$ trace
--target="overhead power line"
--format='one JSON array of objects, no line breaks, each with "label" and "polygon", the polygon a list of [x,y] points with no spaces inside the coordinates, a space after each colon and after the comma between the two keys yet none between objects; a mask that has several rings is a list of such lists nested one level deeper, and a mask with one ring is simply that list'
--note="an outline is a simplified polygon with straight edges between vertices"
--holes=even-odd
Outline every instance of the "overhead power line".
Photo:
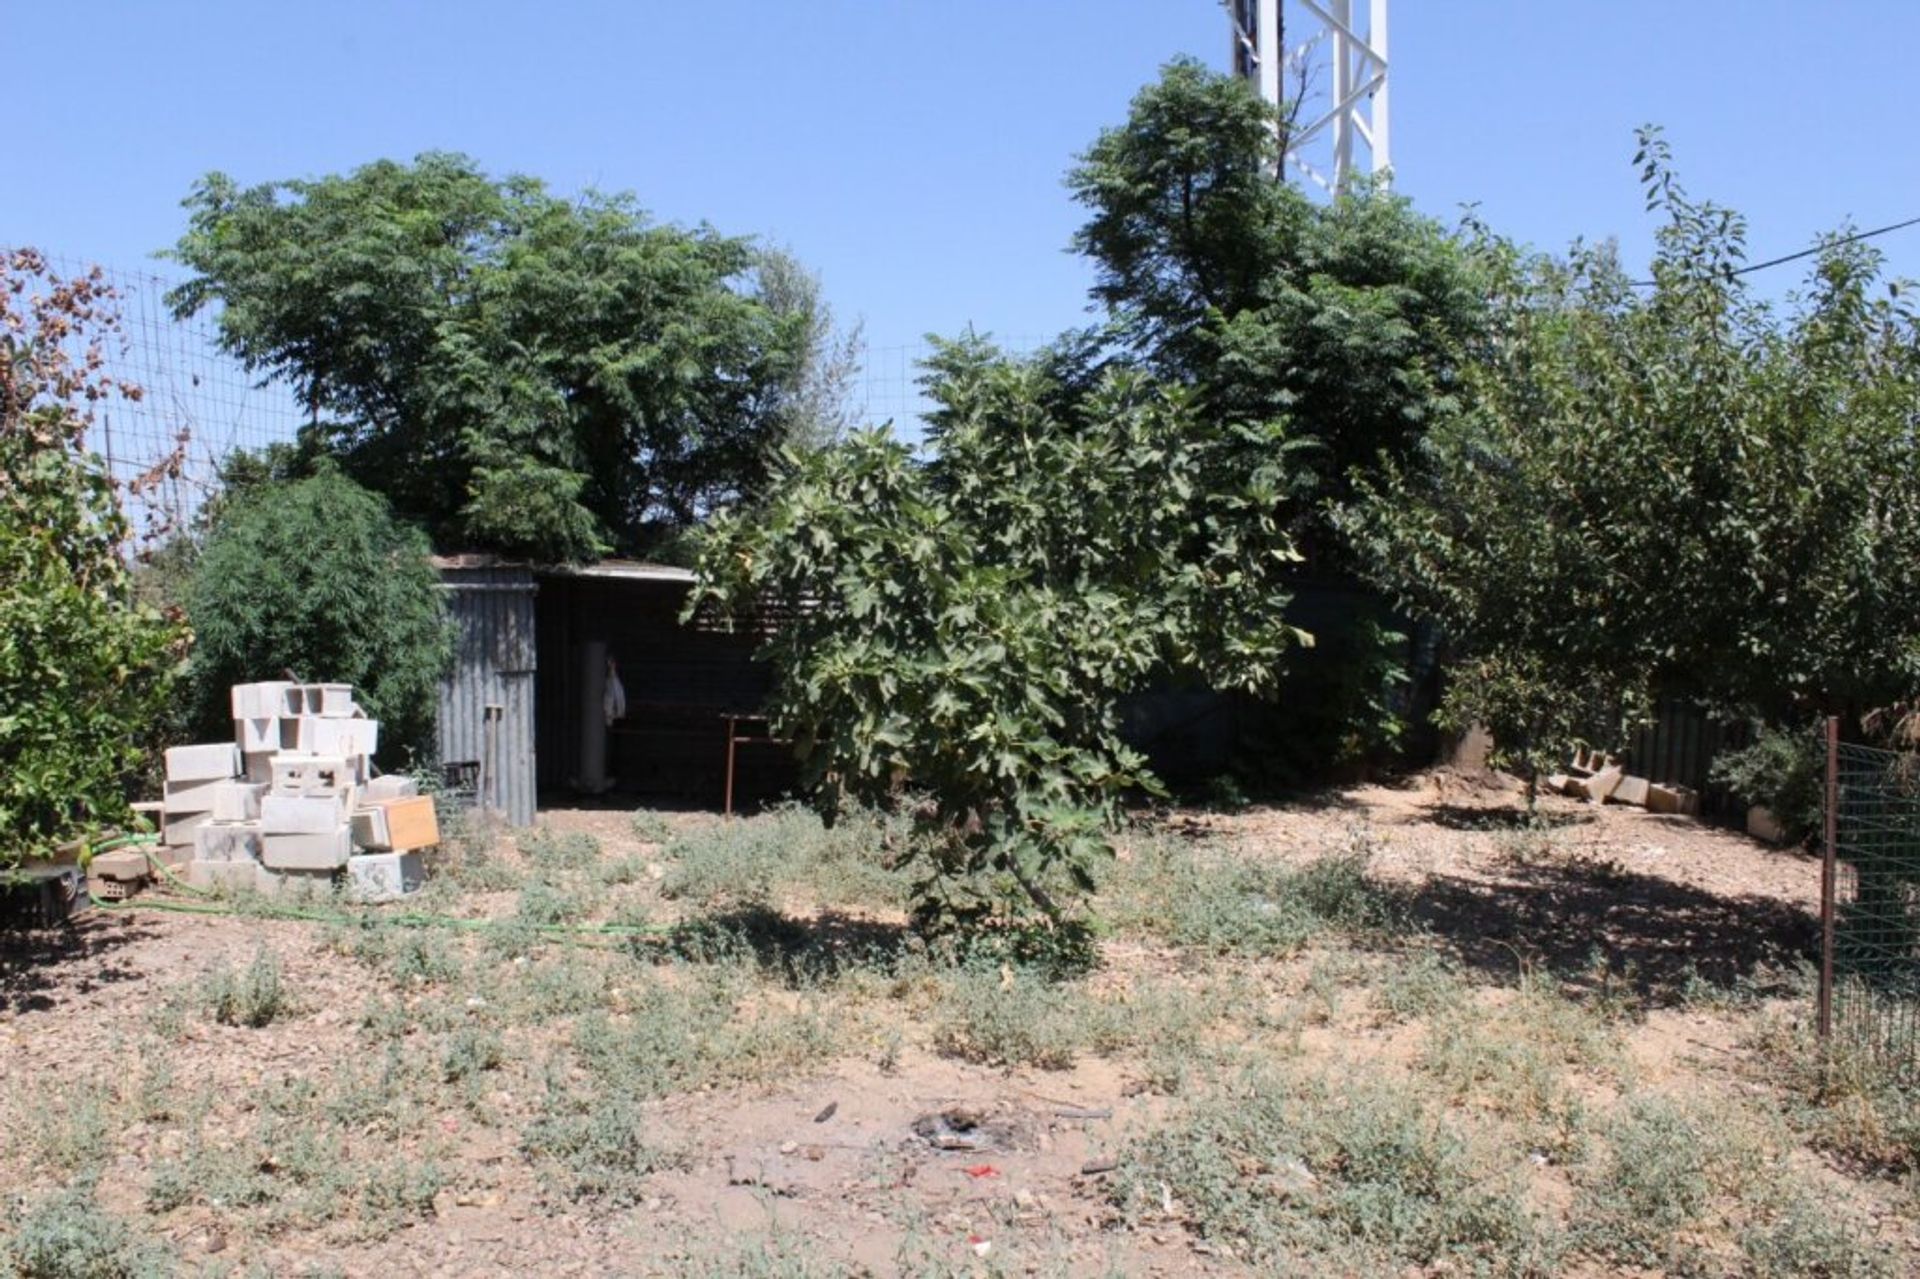
[{"label": "overhead power line", "polygon": [[[1802,250],[1738,268],[1729,272],[1729,276],[1739,276],[1809,257],[1829,248],[1861,241],[1920,224],[1920,215],[1884,226],[1843,236],[1837,239],[1816,244]],[[1632,281],[1632,287],[1653,287],[1656,282],[1651,280]]]}]

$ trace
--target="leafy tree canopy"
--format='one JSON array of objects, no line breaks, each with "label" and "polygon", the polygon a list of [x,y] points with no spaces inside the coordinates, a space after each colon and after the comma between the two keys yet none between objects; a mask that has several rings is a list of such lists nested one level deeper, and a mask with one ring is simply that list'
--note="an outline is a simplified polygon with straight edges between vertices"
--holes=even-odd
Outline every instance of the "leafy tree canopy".
[{"label": "leafy tree canopy", "polygon": [[928,374],[930,458],[923,461],[883,431],[858,433],[834,449],[786,452],[763,506],[717,519],[704,536],[694,602],[750,618],[771,607],[786,620],[769,643],[779,677],[772,710],[816,782],[870,802],[888,802],[905,786],[929,796],[918,812],[935,837],[925,846],[921,903],[934,913],[966,916],[1005,904],[1001,878],[1051,915],[1063,910],[1061,894],[1086,887],[1123,793],[1153,781],[1119,735],[1115,700],[1165,668],[1196,672],[1221,687],[1269,688],[1285,653],[1302,639],[1283,619],[1288,597],[1276,577],[1296,556],[1276,517],[1291,449],[1275,424],[1227,424],[1195,413],[1191,392],[1115,368],[1082,385],[1062,378],[1062,352],[1016,360],[977,340],[941,345]]},{"label": "leafy tree canopy", "polygon": [[[97,277],[58,279],[33,250],[0,254],[0,620],[0,865],[7,865],[127,816],[127,785],[143,761],[175,680],[186,635],[177,618],[137,602],[127,568],[135,539],[103,459],[86,448],[93,407],[118,395],[139,398],[140,388],[114,380],[105,369],[104,346],[119,326],[111,291]],[[161,479],[171,463],[163,462],[145,482]]]},{"label": "leafy tree canopy", "polygon": [[737,499],[762,477],[769,448],[820,406],[808,355],[822,353],[817,292],[796,298],[790,260],[780,257],[777,304],[759,286],[763,255],[747,240],[649,222],[627,195],[559,199],[530,177],[489,178],[464,156],[429,153],[408,164],[380,161],[346,174],[243,188],[221,173],[205,177],[186,200],[190,226],[171,254],[197,274],[169,297],[180,315],[216,307],[222,344],[254,370],[288,379],[316,414],[316,432],[355,477],[425,524],[440,543],[554,560],[591,558],[611,548],[635,552],[691,524],[714,504]]},{"label": "leafy tree canopy", "polygon": [[398,522],[384,499],[357,484],[325,459],[304,479],[275,474],[287,461],[279,457],[271,465],[249,464],[235,472],[193,567],[186,599],[196,638],[191,669],[202,733],[224,737],[232,731],[229,689],[235,683],[278,678],[289,669],[302,679],[352,683],[359,700],[382,724],[382,755],[389,765],[432,758],[438,682],[451,656],[452,632],[425,535]]},{"label": "leafy tree canopy", "polygon": [[1486,722],[1511,753],[1543,755],[1578,739],[1617,744],[1623,725],[1661,684],[1775,723],[1908,697],[1920,681],[1920,330],[1899,286],[1879,288],[1880,261],[1867,245],[1833,240],[1820,255],[1807,289],[1783,309],[1757,299],[1735,269],[1744,257],[1745,225],[1735,213],[1691,199],[1676,181],[1664,143],[1648,133],[1640,156],[1650,207],[1663,215],[1650,289],[1635,287],[1608,246],[1578,246],[1564,260],[1526,253],[1487,235],[1480,246],[1493,282],[1494,340],[1470,377],[1473,412],[1436,426],[1416,456],[1389,465],[1368,482],[1345,527],[1366,551],[1375,577],[1415,610],[1442,623],[1462,658],[1446,706],[1454,723]]},{"label": "leafy tree canopy", "polygon": [[[1275,112],[1241,81],[1180,59],[1135,98],[1126,124],[1104,131],[1068,176],[1069,189],[1090,213],[1073,244],[1096,265],[1095,298],[1107,308],[1113,334],[1156,375],[1195,388],[1197,410],[1235,420],[1287,420],[1294,437],[1317,446],[1297,458],[1303,497],[1343,499],[1349,471],[1371,467],[1381,454],[1400,457],[1432,426],[1458,410],[1462,368],[1485,321],[1481,290],[1464,243],[1389,191],[1364,186],[1324,204],[1279,179]],[[1313,521],[1301,521],[1309,555],[1342,559]]]}]

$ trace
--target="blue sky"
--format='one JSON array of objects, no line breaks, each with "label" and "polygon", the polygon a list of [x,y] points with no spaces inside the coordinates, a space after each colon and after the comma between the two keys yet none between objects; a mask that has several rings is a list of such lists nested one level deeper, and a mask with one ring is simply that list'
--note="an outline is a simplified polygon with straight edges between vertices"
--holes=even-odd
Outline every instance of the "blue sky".
[{"label": "blue sky", "polygon": [[[1073,157],[1174,54],[1224,63],[1227,21],[1215,0],[790,0],[786,3],[227,3],[97,3],[86,6],[0,0],[12,145],[0,192],[0,238],[133,269],[180,232],[179,201],[198,174],[219,167],[244,182],[323,173],[433,148],[468,151],[492,171],[534,173],[561,191],[630,189],[658,216],[781,241],[823,275],[830,300],[882,351],[972,324],[1022,343],[1083,320],[1089,271],[1063,249],[1079,219],[1060,182]],[[1423,209],[1450,220],[1469,201],[1499,230],[1544,247],[1617,234],[1631,261],[1644,258],[1649,227],[1629,163],[1637,123],[1663,122],[1689,187],[1748,214],[1756,257],[1794,249],[1849,217],[1865,227],[1920,214],[1920,177],[1908,134],[1920,114],[1920,2],[1868,0],[1839,4],[1754,0],[1395,0],[1392,31],[1396,181]],[[1920,227],[1881,240],[1896,269],[1920,276]]]}]

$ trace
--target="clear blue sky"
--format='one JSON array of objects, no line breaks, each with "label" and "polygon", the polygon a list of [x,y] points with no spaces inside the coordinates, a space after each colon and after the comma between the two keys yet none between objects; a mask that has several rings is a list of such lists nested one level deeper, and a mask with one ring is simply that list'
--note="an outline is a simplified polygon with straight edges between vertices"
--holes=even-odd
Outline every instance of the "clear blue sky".
[{"label": "clear blue sky", "polygon": [[[491,170],[534,173],[561,191],[630,189],[658,216],[781,241],[823,275],[831,302],[882,348],[972,324],[1019,341],[1082,321],[1088,270],[1063,249],[1079,217],[1060,185],[1063,171],[1102,126],[1122,120],[1130,95],[1176,53],[1224,63],[1227,22],[1216,0],[790,0],[786,3],[269,3],[0,2],[11,138],[0,194],[0,238],[133,269],[179,234],[179,200],[199,174],[218,167],[244,182],[323,173],[433,148],[467,151]],[[1689,187],[1749,214],[1756,257],[1793,249],[1848,217],[1868,226],[1920,214],[1920,183],[1910,131],[1920,114],[1920,4],[1910,0],[1534,0],[1396,0],[1392,34],[1397,185],[1425,209],[1450,220],[1470,200],[1495,227],[1542,247],[1617,234],[1632,261],[1644,259],[1648,227],[1629,162],[1636,123],[1664,123]],[[1880,241],[1898,270],[1920,275],[1920,227]]]}]

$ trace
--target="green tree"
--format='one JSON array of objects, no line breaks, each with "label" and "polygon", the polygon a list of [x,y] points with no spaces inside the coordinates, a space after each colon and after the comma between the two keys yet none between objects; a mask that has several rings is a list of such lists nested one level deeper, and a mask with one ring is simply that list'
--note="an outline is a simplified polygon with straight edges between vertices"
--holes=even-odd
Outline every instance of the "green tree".
[{"label": "green tree", "polygon": [[452,631],[426,536],[396,521],[385,499],[363,488],[323,460],[314,474],[298,479],[277,478],[270,468],[229,473],[240,483],[227,494],[194,564],[187,603],[196,639],[191,666],[201,731],[222,738],[231,732],[230,685],[279,677],[288,669],[303,680],[353,683],[359,700],[382,725],[382,755],[388,764],[432,759],[438,682],[451,657]]},{"label": "green tree", "polygon": [[1525,253],[1488,237],[1482,245],[1495,305],[1494,339],[1471,375],[1473,412],[1435,427],[1417,457],[1390,464],[1367,483],[1346,524],[1381,581],[1412,609],[1442,624],[1460,658],[1445,708],[1453,723],[1486,722],[1506,749],[1534,762],[1581,739],[1615,746],[1655,689],[1678,688],[1722,709],[1778,724],[1894,701],[1920,684],[1920,455],[1912,408],[1920,399],[1920,332],[1898,286],[1876,295],[1879,260],[1866,245],[1834,239],[1819,256],[1809,288],[1785,309],[1757,300],[1736,270],[1744,255],[1744,224],[1736,214],[1690,199],[1676,181],[1663,142],[1648,133],[1639,158],[1651,208],[1663,213],[1650,289],[1635,288],[1607,246],[1578,246],[1564,261]]},{"label": "green tree", "polygon": [[1198,411],[1242,421],[1286,420],[1292,437],[1312,444],[1296,458],[1292,515],[1310,561],[1343,570],[1347,556],[1322,519],[1326,502],[1345,499],[1349,474],[1370,469],[1381,455],[1403,457],[1428,430],[1457,411],[1461,371],[1483,328],[1482,290],[1462,241],[1387,190],[1364,187],[1322,204],[1279,179],[1275,112],[1242,81],[1178,59],[1134,98],[1126,123],[1103,132],[1068,176],[1069,189],[1090,214],[1073,243],[1096,267],[1095,299],[1106,307],[1112,334],[1157,376],[1195,388]]},{"label": "green tree", "polygon": [[840,795],[885,804],[911,789],[926,832],[919,899],[929,916],[975,917],[1024,898],[1056,917],[1091,878],[1127,791],[1155,784],[1120,736],[1115,701],[1162,670],[1187,671],[1219,687],[1268,688],[1300,635],[1283,621],[1288,596],[1276,578],[1296,556],[1276,517],[1291,449],[1277,425],[1227,423],[1195,414],[1188,390],[1160,385],[1132,370],[1109,370],[1082,386],[1058,374],[1074,362],[1060,351],[1014,360],[979,340],[941,345],[928,373],[930,457],[923,461],[884,431],[857,433],[837,448],[787,452],[764,504],[716,519],[701,539],[700,583],[691,601],[749,621],[771,609],[784,620],[767,645],[779,676],[771,710],[832,812]]},{"label": "green tree", "polygon": [[[98,275],[62,280],[31,249],[0,254],[0,865],[9,865],[126,817],[128,781],[141,765],[174,684],[186,637],[178,619],[137,601],[127,567],[136,542],[121,505],[121,493],[101,458],[88,450],[86,438],[95,407],[117,396],[139,399],[139,388],[110,376],[105,346],[119,327],[113,296]],[[162,464],[135,492],[162,476],[177,457]]]},{"label": "green tree", "polygon": [[218,172],[200,181],[186,201],[190,226],[172,253],[197,274],[170,297],[180,315],[216,307],[222,344],[254,370],[288,379],[316,414],[315,432],[355,476],[427,526],[440,543],[554,560],[593,558],[610,547],[637,552],[689,526],[714,504],[737,500],[757,483],[804,387],[815,313],[769,305],[753,285],[762,254],[747,240],[649,222],[627,195],[558,199],[532,178],[491,179],[462,156],[427,153],[410,165],[379,161],[344,175],[242,188]]}]

